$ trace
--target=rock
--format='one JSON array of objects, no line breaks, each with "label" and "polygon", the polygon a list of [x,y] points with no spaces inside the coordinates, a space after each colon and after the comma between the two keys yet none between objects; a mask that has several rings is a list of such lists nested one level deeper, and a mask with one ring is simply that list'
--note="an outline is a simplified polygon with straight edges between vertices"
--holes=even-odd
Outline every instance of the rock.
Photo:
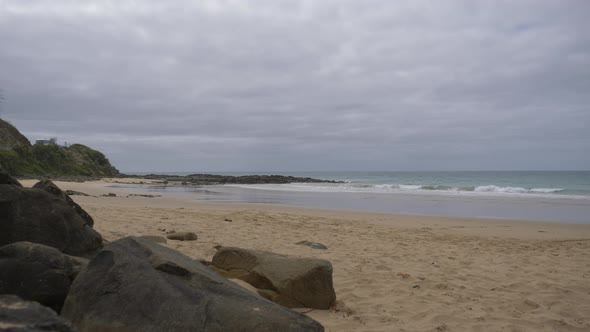
[{"label": "rock", "polygon": [[12,176],[8,174],[8,172],[3,169],[1,165],[0,168],[0,185],[4,184],[7,185],[12,185],[20,187],[22,187],[22,186],[18,181],[17,179]]},{"label": "rock", "polygon": [[82,271],[73,283],[62,310],[62,316],[70,320],[80,331],[115,331],[120,332],[149,331],[324,331],[323,327],[312,319],[292,311],[252,294],[188,257],[178,252],[144,239],[128,237],[110,243],[91,260],[87,268]]},{"label": "rock", "polygon": [[192,241],[197,240],[197,236],[195,233],[191,232],[176,232],[174,233],[170,233],[166,235],[166,238],[171,240],[186,241]]},{"label": "rock", "polygon": [[94,221],[92,217],[57,186],[50,180],[42,180],[34,185],[33,188],[42,189],[65,201],[81,218],[85,220],[87,224],[92,228],[94,224]]},{"label": "rock", "polygon": [[15,332],[41,332],[45,331],[60,332],[72,332],[76,331],[69,322],[57,315],[54,311],[35,302],[27,301],[21,299],[17,296],[13,295],[0,295],[0,331]]},{"label": "rock", "polygon": [[66,255],[54,248],[29,242],[16,242],[0,248],[0,294],[12,294],[17,295],[26,300],[33,300],[51,308],[59,313],[72,282],[80,271],[87,263],[85,259]]},{"label": "rock", "polygon": [[166,238],[164,236],[152,235],[142,235],[144,236],[139,236],[140,238],[152,241],[156,243],[159,243],[166,244],[167,242]]},{"label": "rock", "polygon": [[73,195],[82,196],[91,196],[87,194],[82,192],[71,190],[65,190],[64,193],[69,196],[75,196]]},{"label": "rock", "polygon": [[0,185],[0,234],[0,246],[20,241],[26,241],[43,244],[56,248],[66,254],[77,256],[90,256],[102,247],[102,238],[100,234],[90,227],[86,223],[65,201],[43,190],[28,188],[24,188],[8,185]]},{"label": "rock", "polygon": [[128,197],[141,197],[152,198],[161,197],[161,195],[157,195],[141,194],[129,194]]},{"label": "rock", "polygon": [[103,194],[100,196],[107,197],[116,197],[118,196],[114,193],[109,193],[107,194]]},{"label": "rock", "polygon": [[307,241],[301,241],[296,243],[298,245],[302,245],[307,246],[313,249],[319,249],[324,250],[328,249],[326,246],[320,243]]},{"label": "rock", "polygon": [[336,298],[333,286],[332,274],[333,270],[330,262],[318,259],[290,257],[267,252],[228,247],[222,247],[215,254],[212,261],[212,266],[227,277],[244,280],[260,290],[259,294],[277,303],[291,308],[300,307],[323,309],[328,309]]}]

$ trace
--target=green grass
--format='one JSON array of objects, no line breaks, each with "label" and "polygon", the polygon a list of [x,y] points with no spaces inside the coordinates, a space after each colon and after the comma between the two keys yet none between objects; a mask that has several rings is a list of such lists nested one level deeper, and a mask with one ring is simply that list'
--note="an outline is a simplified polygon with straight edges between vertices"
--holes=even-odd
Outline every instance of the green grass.
[{"label": "green grass", "polygon": [[73,175],[96,176],[113,176],[120,172],[112,166],[104,154],[81,144],[74,144],[68,147],[56,145],[31,145],[27,138],[19,132],[17,128],[5,120],[0,119],[0,165],[9,173],[16,176],[31,175]]},{"label": "green grass", "polygon": [[73,175],[96,176],[112,176],[119,173],[117,169],[111,165],[108,159],[100,152],[80,144],[75,144],[69,147],[53,145],[34,145],[30,147],[19,146],[13,150],[0,150],[0,165],[11,174],[19,176],[28,175]]}]

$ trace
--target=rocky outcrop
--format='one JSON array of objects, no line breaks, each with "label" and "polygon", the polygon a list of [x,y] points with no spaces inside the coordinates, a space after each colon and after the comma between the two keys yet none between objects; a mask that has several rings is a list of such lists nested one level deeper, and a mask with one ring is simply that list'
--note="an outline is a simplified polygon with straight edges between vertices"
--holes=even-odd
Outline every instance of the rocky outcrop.
[{"label": "rocky outcrop", "polygon": [[58,332],[74,332],[75,330],[70,323],[57,315],[54,311],[35,302],[27,301],[21,299],[17,296],[13,295],[0,295],[0,331],[13,332],[41,332],[45,331]]},{"label": "rocky outcrop", "polygon": [[227,277],[241,279],[259,289],[259,294],[277,303],[291,308],[300,307],[323,309],[328,309],[336,298],[333,286],[332,274],[333,270],[329,261],[317,259],[290,257],[268,252],[229,247],[222,247],[215,254],[212,261],[212,266]]},{"label": "rocky outcrop", "polygon": [[66,255],[54,248],[39,244],[27,242],[17,242],[0,248],[0,294],[12,294],[17,295],[26,300],[34,300],[59,312],[62,306],[72,282],[79,272],[88,263],[85,259]]},{"label": "rocky outcrop", "polygon": [[4,120],[0,119],[0,149],[14,149],[21,146],[27,148],[31,146],[30,141],[23,135],[18,131],[18,129],[8,122]]},{"label": "rocky outcrop", "polygon": [[342,181],[326,180],[319,179],[308,177],[298,177],[282,175],[249,175],[237,176],[214,174],[193,174],[185,176],[175,175],[150,174],[146,175],[135,175],[121,174],[118,176],[125,178],[138,178],[154,180],[158,180],[165,184],[172,182],[178,183],[184,185],[204,185],[227,184],[275,184],[298,183],[343,183]]},{"label": "rocky outcrop", "polygon": [[22,186],[18,181],[18,180],[10,175],[0,166],[0,185],[12,185],[20,187],[22,187]]},{"label": "rocky outcrop", "polygon": [[175,233],[170,233],[166,235],[166,238],[171,240],[184,241],[194,241],[198,239],[197,234],[196,234],[192,232],[173,232]]},{"label": "rocky outcrop", "polygon": [[128,237],[110,243],[91,260],[87,268],[78,275],[71,288],[62,310],[62,316],[71,320],[76,327],[82,331],[218,331],[323,331],[323,327],[315,321],[301,314],[292,311],[252,294],[193,260],[175,251],[144,239]]},{"label": "rocky outcrop", "polygon": [[65,201],[90,227],[93,227],[94,221],[92,217],[82,208],[76,203],[72,199],[50,180],[42,180],[35,184],[32,188],[42,189]]},{"label": "rocky outcrop", "polygon": [[63,200],[43,190],[28,188],[23,188],[11,185],[0,185],[0,234],[0,246],[21,241],[26,241],[43,244],[56,248],[66,254],[77,256],[90,256],[102,247],[102,236],[94,230]]},{"label": "rocky outcrop", "polygon": [[49,140],[51,144],[39,144],[31,145],[27,138],[20,133],[17,128],[0,118],[0,163],[10,174],[31,176],[35,175],[52,176],[83,176],[88,177],[117,176],[119,172],[103,153],[81,144],[74,144],[66,146],[57,145],[57,138]]}]

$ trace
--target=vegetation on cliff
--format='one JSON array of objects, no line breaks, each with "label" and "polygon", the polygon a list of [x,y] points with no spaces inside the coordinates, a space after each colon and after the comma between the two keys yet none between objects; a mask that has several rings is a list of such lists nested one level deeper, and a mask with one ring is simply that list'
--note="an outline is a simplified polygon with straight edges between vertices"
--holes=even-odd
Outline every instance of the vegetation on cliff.
[{"label": "vegetation on cliff", "polygon": [[33,145],[13,126],[0,118],[0,165],[12,175],[72,175],[95,176],[113,176],[118,174],[119,172],[102,153],[81,144],[74,144],[70,146],[60,146],[56,144],[39,144]]}]

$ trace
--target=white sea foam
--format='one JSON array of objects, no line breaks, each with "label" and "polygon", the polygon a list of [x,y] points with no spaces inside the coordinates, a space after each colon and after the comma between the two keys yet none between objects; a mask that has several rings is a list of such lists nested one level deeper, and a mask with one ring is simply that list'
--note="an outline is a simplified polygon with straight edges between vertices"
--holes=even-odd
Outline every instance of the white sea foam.
[{"label": "white sea foam", "polygon": [[535,188],[529,189],[518,187],[501,187],[493,185],[487,185],[485,186],[479,186],[474,189],[475,192],[486,192],[509,193],[556,193],[564,190],[560,188]]},{"label": "white sea foam", "polygon": [[559,188],[534,188],[530,190],[530,192],[537,193],[555,193],[563,191],[563,189]]},{"label": "white sea foam", "polygon": [[394,193],[413,194],[452,195],[495,196],[521,196],[553,198],[578,198],[590,200],[590,196],[576,195],[570,195],[558,194],[564,190],[561,188],[533,188],[529,189],[520,187],[505,187],[493,185],[485,185],[474,187],[455,187],[439,185],[390,184],[380,184],[342,183],[338,184],[322,183],[293,183],[289,184],[270,184],[248,185],[226,185],[228,186],[264,190],[290,191],[303,192],[336,192],[396,194]]}]

